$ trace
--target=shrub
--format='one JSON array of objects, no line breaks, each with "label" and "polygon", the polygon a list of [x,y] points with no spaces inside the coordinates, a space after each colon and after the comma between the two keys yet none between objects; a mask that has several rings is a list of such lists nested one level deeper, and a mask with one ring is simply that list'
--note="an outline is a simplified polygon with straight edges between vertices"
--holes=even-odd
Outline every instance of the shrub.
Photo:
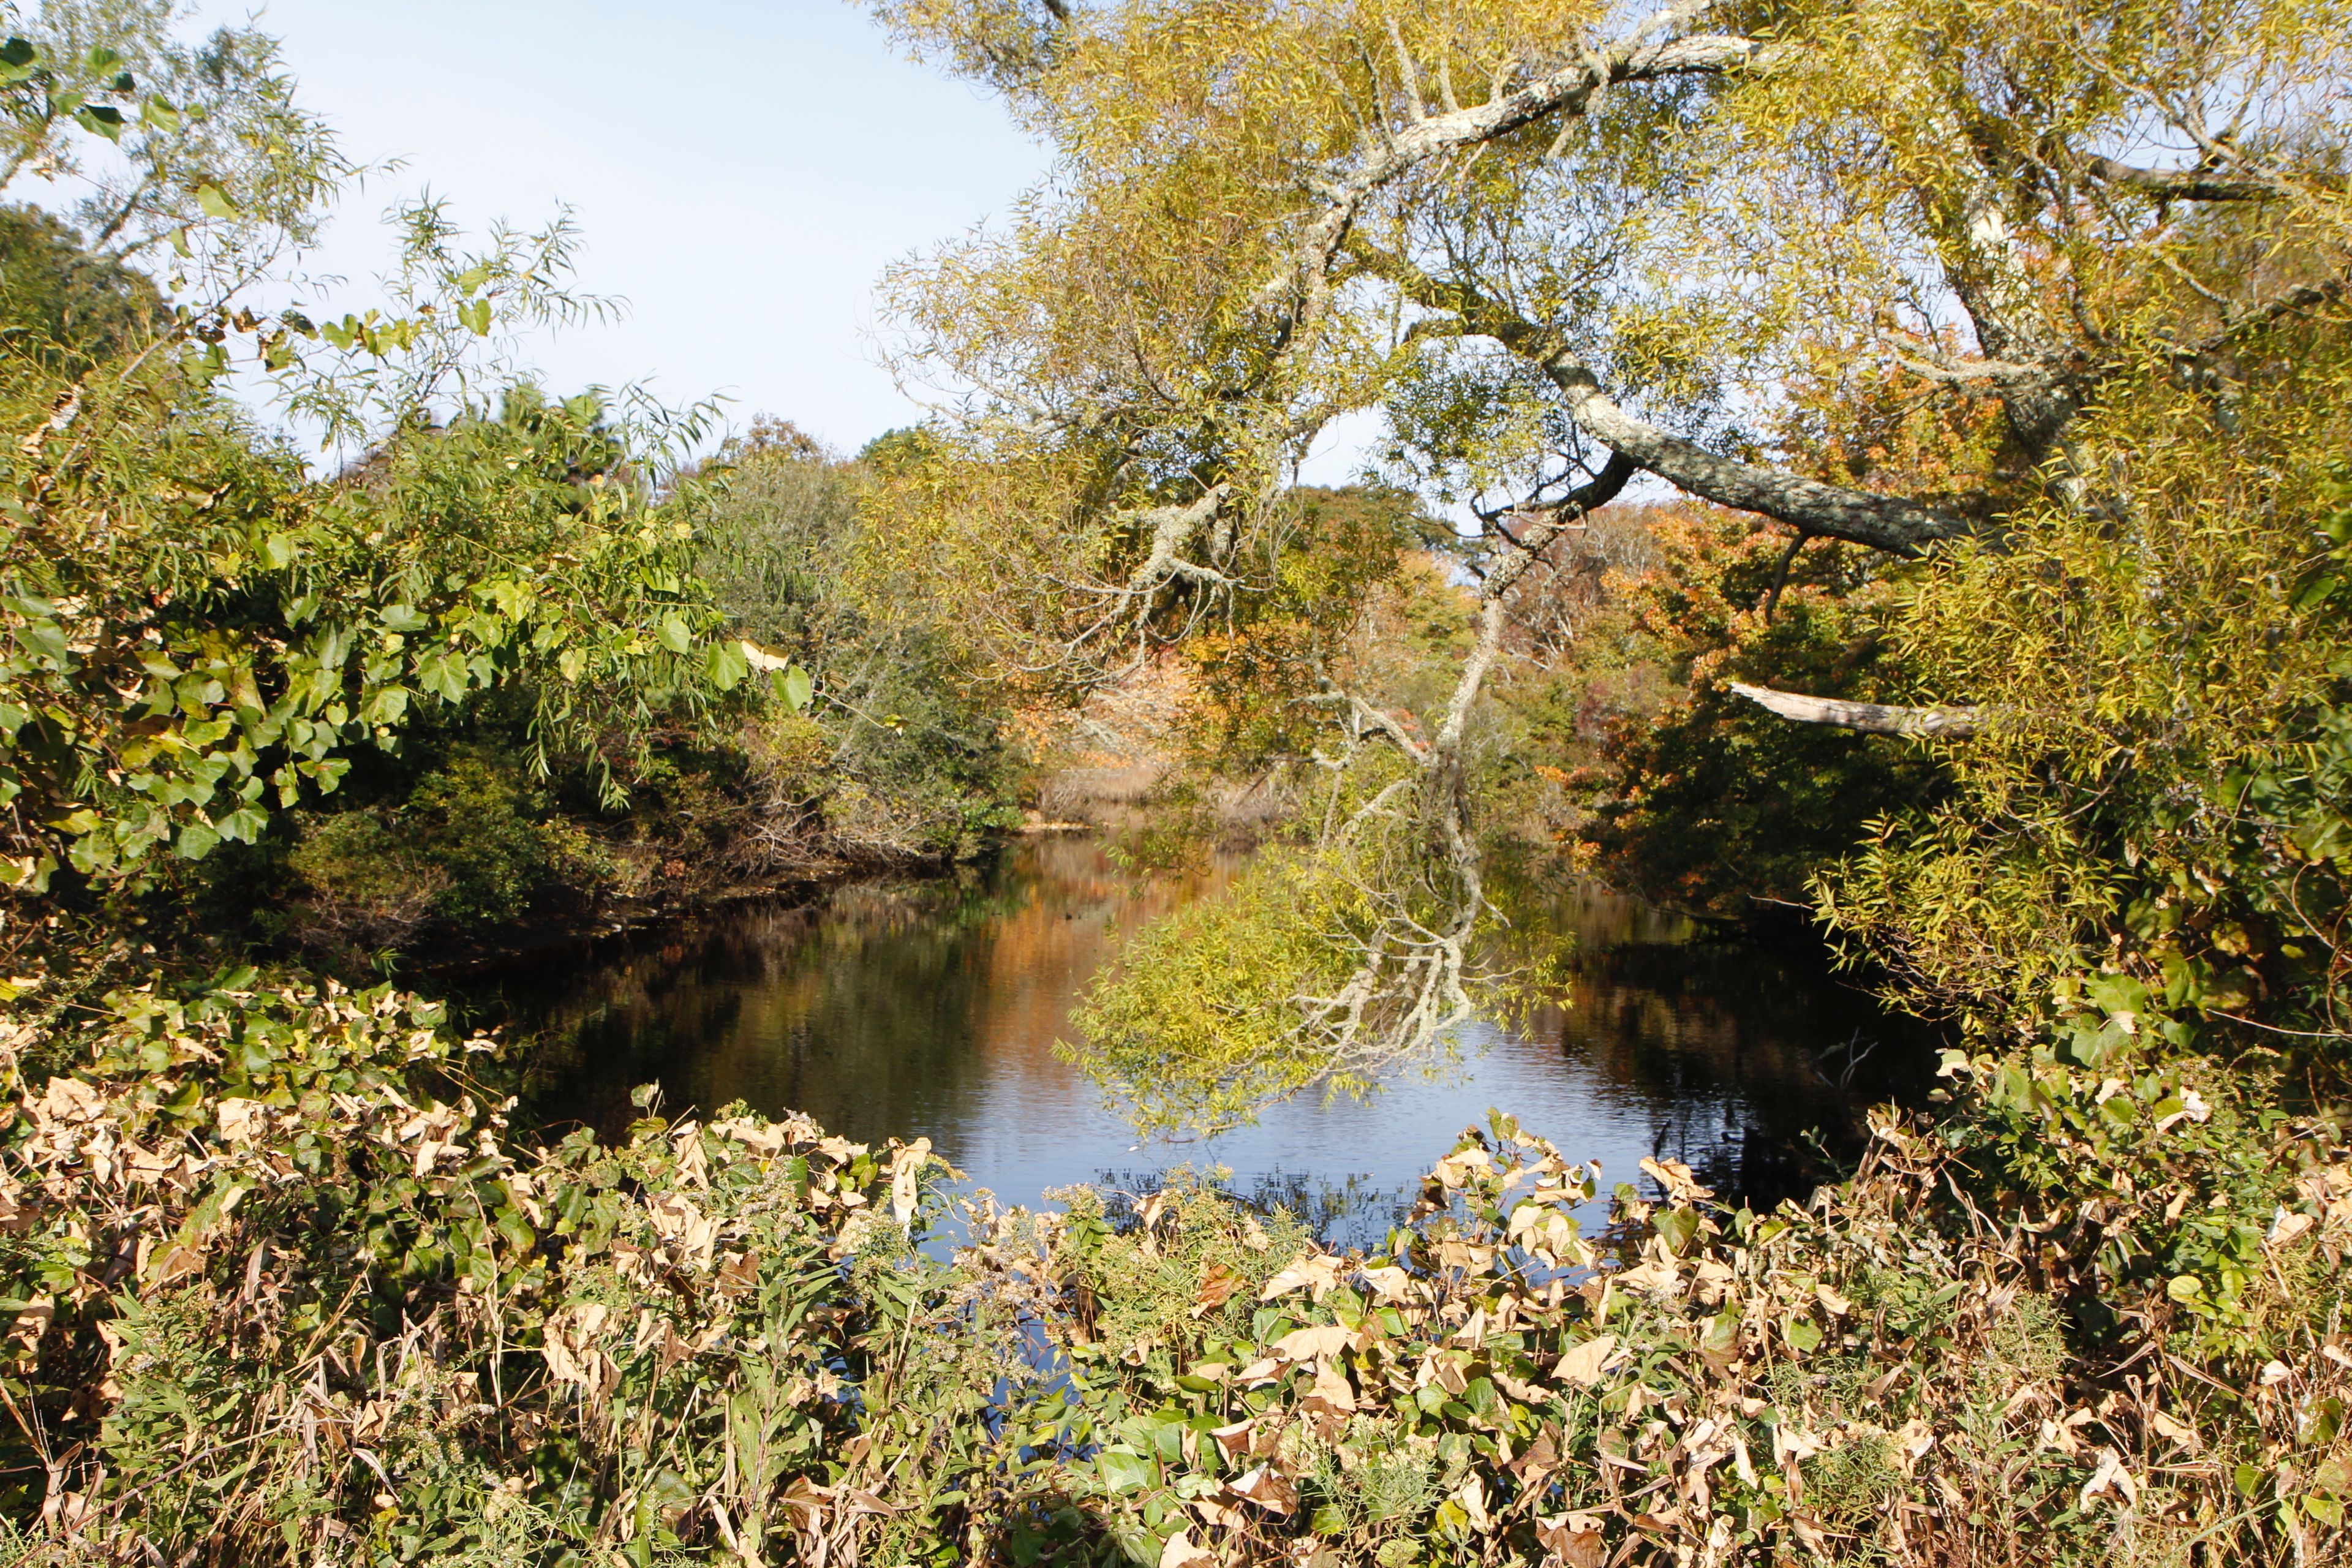
[{"label": "shrub", "polygon": [[[1801,1561],[2105,1564],[2200,1540],[2213,1562],[2309,1566],[2347,1561],[2352,1376],[2335,1350],[2352,1226],[2352,1162],[2333,1123],[2267,1121],[2181,1091],[2179,1065],[2150,1058],[2097,1081],[2061,1073],[1945,1125],[1885,1120],[1856,1178],[1768,1215],[1718,1206],[1682,1165],[1647,1161],[1650,1195],[1621,1186],[1603,1232],[1581,1234],[1600,1178],[1498,1114],[1434,1166],[1417,1210],[1377,1256],[1330,1254],[1192,1180],[1119,1208],[1084,1190],[1042,1215],[951,1200],[929,1146],[853,1145],[799,1121],[641,1119],[623,1140],[525,1147],[468,1083],[485,1040],[451,1039],[435,1005],[393,992],[289,983],[245,971],[191,990],[157,976],[121,994],[77,1051],[6,1024],[7,1070],[37,1045],[73,1070],[10,1088],[16,1116],[0,1134],[0,1287],[19,1305],[5,1347],[8,1550],[25,1563],[188,1560],[263,1564],[709,1560],[1189,1562],[1479,1564]],[[2240,1283],[2177,1288],[2183,1249],[2251,1230]],[[2042,1158],[2105,1184],[2021,1184]],[[2014,1129],[2006,1163],[1964,1135],[1975,1124]],[[2180,1187],[2208,1164],[2242,1173],[2236,1185]],[[2156,1127],[2194,1130],[2179,1165]],[[2123,1142],[2085,1143],[2089,1122],[2132,1130]]]}]

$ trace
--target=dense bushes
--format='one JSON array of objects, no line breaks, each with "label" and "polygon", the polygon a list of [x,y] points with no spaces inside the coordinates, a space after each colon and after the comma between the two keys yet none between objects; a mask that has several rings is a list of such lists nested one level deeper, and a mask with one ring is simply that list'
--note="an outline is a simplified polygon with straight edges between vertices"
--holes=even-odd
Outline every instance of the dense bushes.
[{"label": "dense bushes", "polygon": [[[0,305],[19,313],[0,349],[0,422],[24,436],[12,449],[15,520],[0,558],[0,884],[94,910],[124,900],[197,906],[208,939],[292,942],[339,961],[414,942],[477,942],[502,921],[585,912],[619,898],[669,903],[722,886],[854,861],[967,855],[1008,819],[1013,761],[993,709],[950,679],[938,632],[862,619],[839,598],[856,530],[776,509],[774,456],[755,437],[728,479],[664,479],[658,431],[616,421],[603,397],[552,398],[525,382],[435,418],[405,416],[341,474],[313,479],[291,450],[214,391],[208,345],[185,340],[139,274],[82,254],[60,226],[18,214],[5,230]],[[818,575],[771,581],[793,549],[817,550]],[[819,464],[817,512],[851,496],[839,474]],[[804,662],[772,657],[744,633],[782,644]]]},{"label": "dense bushes", "polygon": [[1791,724],[1757,709],[1727,689],[1732,680],[1857,700],[1904,700],[1914,681],[1888,646],[1895,585],[1887,564],[1831,540],[1801,547],[1759,520],[1691,504],[1621,509],[1597,519],[1586,536],[1553,549],[1551,569],[1517,609],[1529,669],[1503,696],[1520,725],[1519,757],[1556,786],[1546,815],[1580,863],[1654,900],[1724,921],[1747,921],[1807,900],[1809,879],[1855,846],[1864,820],[1937,797],[1941,769],[1919,750],[1864,743],[1846,733]]},{"label": "dense bushes", "polygon": [[551,807],[542,793],[528,790],[512,758],[493,752],[461,752],[419,779],[406,797],[388,806],[306,815],[283,866],[299,882],[299,912],[292,935],[377,947],[392,946],[431,921],[471,929],[516,921],[550,890],[592,895],[617,880],[617,868],[601,841]]},{"label": "dense bushes", "polygon": [[697,523],[697,567],[733,626],[811,671],[818,699],[804,719],[771,727],[751,740],[755,787],[765,793],[773,852],[789,855],[793,837],[856,859],[970,858],[992,833],[1018,824],[1024,761],[1011,734],[1007,687],[976,660],[974,645],[950,619],[954,606],[923,602],[891,562],[894,545],[877,542],[898,527],[876,482],[876,466],[889,463],[890,437],[854,462],[835,458],[790,425],[762,420],[724,447],[679,493],[677,506]]}]

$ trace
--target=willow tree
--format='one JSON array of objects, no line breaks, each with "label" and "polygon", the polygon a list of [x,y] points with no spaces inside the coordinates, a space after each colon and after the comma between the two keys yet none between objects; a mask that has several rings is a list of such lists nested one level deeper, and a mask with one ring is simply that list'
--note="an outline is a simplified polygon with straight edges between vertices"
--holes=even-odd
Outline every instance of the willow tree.
[{"label": "willow tree", "polygon": [[[1673,6],[1643,16],[1580,0],[885,0],[879,13],[916,51],[986,84],[1054,153],[1053,172],[1008,223],[902,270],[893,287],[908,353],[943,391],[947,457],[912,504],[904,548],[946,561],[990,627],[1033,664],[1098,679],[1143,649],[1245,610],[1279,571],[1285,475],[1336,419],[1377,409],[1387,422],[1387,473],[1465,521],[1464,557],[1476,585],[1476,633],[1449,698],[1416,727],[1322,668],[1300,673],[1341,731],[1386,742],[1410,777],[1423,855],[1385,917],[1349,927],[1355,959],[1337,990],[1299,993],[1292,1046],[1342,1071],[1424,1039],[1465,1011],[1468,942],[1486,902],[1464,757],[1514,597],[1550,542],[1633,484],[1768,518],[1791,540],[1841,540],[1889,563],[1994,558],[2036,531],[2076,525],[2108,538],[2143,524],[2107,419],[2117,388],[2181,387],[2222,423],[2283,323],[2341,318],[2347,246],[2345,144],[2352,14],[2340,1],[1877,0]],[[1844,709],[1769,693],[1788,714],[1968,742],[1967,716]],[[1894,430],[1938,453],[1935,465],[1873,465]]]}]

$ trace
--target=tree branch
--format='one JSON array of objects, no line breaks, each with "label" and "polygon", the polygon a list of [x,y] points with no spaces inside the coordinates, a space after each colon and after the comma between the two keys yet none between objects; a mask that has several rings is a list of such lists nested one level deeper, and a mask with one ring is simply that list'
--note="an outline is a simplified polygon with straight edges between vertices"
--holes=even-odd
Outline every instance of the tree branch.
[{"label": "tree branch", "polygon": [[1652,32],[1678,24],[1705,7],[1684,0],[1640,24],[1624,42],[1584,53],[1577,61],[1482,104],[1415,119],[1400,131],[1383,125],[1366,135],[1349,159],[1327,168],[1312,184],[1326,205],[1297,245],[1296,265],[1260,291],[1262,300],[1295,289],[1290,336],[1304,342],[1328,296],[1331,270],[1364,204],[1374,193],[1425,162],[1462,149],[1494,141],[1554,113],[1580,114],[1596,93],[1610,85],[1694,75],[1716,75],[1759,62],[1768,47],[1758,40],[1729,35],[1701,35],[1651,43],[1643,41]]},{"label": "tree branch", "polygon": [[2275,199],[2283,194],[2274,185],[2262,181],[2217,179],[2199,171],[2168,172],[2141,169],[2100,155],[2084,160],[2083,170],[2094,179],[2163,201],[2215,202],[2242,202]]},{"label": "tree branch", "polygon": [[2175,362],[2195,362],[2210,358],[2226,349],[2234,339],[2313,308],[2337,301],[2346,296],[2347,279],[2339,278],[2318,284],[2302,286],[2235,316],[2221,331],[2174,352]]},{"label": "tree branch", "polygon": [[1809,532],[1839,538],[1903,556],[1917,555],[1927,544],[1967,533],[1966,521],[1929,510],[1907,500],[1841,487],[1722,456],[1631,414],[1604,393],[1595,374],[1580,357],[1540,329],[1480,301],[1465,314],[1474,325],[1538,365],[1562,395],[1571,417],[1585,433],[1622,458],[1689,493],[1726,506],[1774,518]]},{"label": "tree branch", "polygon": [[1815,697],[1732,682],[1729,689],[1779,716],[1799,722],[1832,726],[1870,733],[1921,738],[1969,738],[1980,732],[1979,710],[1970,706],[1927,708],[1900,707]]}]

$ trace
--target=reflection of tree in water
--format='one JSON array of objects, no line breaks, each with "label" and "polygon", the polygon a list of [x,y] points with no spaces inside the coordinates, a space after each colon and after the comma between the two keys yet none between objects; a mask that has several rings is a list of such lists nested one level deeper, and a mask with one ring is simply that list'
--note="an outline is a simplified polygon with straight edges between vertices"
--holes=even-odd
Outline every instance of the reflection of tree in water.
[{"label": "reflection of tree in water", "polygon": [[[1326,1246],[1375,1251],[1384,1243],[1390,1230],[1405,1223],[1418,1195],[1418,1184],[1381,1186],[1364,1175],[1350,1175],[1336,1180],[1318,1173],[1276,1171],[1239,1174],[1217,1189],[1263,1215],[1286,1210]],[[1126,1202],[1160,1190],[1169,1180],[1168,1173],[1105,1170],[1097,1173],[1097,1184],[1122,1198],[1110,1211],[1118,1215]]]},{"label": "reflection of tree in water", "polygon": [[[739,1098],[771,1114],[794,1109],[859,1142],[928,1131],[950,1159],[973,1153],[1011,1119],[1033,1164],[1074,1121],[1095,1115],[1096,1089],[1052,1055],[1075,995],[1127,934],[1225,875],[1138,877],[1113,870],[1097,842],[1069,837],[1026,844],[989,871],[958,879],[845,886],[801,907],[746,905],[664,934],[617,940],[502,988],[507,1012],[539,1036],[525,1107],[541,1119],[585,1121],[611,1133],[632,1119],[631,1087],[659,1080],[667,1112],[709,1111]],[[1687,924],[1628,900],[1583,891],[1559,901],[1551,924],[1578,936],[1569,1006],[1540,1013],[1501,1048],[1591,1089],[1595,1104],[1643,1126],[1654,1152],[1687,1161],[1725,1194],[1766,1203],[1807,1190],[1852,1152],[1857,1108],[1922,1089],[1934,1058],[1925,1029],[1882,1015],[1865,995],[1826,976],[1816,952],[1702,941]],[[1302,1154],[1238,1178],[1237,1196],[1289,1207],[1323,1236],[1375,1245],[1414,1194],[1337,1170],[1282,1171],[1280,1165],[1331,1163]],[[1875,1046],[1850,1076],[1835,1054],[1847,1040]],[[1428,1160],[1442,1154],[1456,1127],[1428,1126]],[[1067,1150],[1074,1175],[1101,1145]]]},{"label": "reflection of tree in water", "polygon": [[545,1039],[530,1103],[535,1114],[615,1130],[631,1119],[630,1088],[659,1080],[668,1111],[709,1110],[739,1098],[771,1114],[795,1109],[851,1139],[873,1142],[912,1126],[935,1125],[974,1102],[990,1068],[1013,1058],[1049,1056],[1073,994],[1120,934],[1195,891],[1181,879],[1142,882],[1109,872],[1091,840],[1030,844],[991,872],[933,881],[852,884],[801,907],[748,906],[656,939],[615,942],[539,990],[508,987],[508,1008]]},{"label": "reflection of tree in water", "polygon": [[1575,967],[1571,1006],[1541,1021],[1567,1055],[1648,1109],[1655,1152],[1688,1161],[1718,1192],[1764,1204],[1805,1193],[1858,1152],[1860,1116],[1868,1106],[1892,1100],[1914,1103],[1931,1080],[1937,1036],[1928,1025],[1886,1013],[1866,994],[1823,974],[1820,954],[1801,949],[1722,942],[1634,940],[1613,946],[1591,941]]}]

